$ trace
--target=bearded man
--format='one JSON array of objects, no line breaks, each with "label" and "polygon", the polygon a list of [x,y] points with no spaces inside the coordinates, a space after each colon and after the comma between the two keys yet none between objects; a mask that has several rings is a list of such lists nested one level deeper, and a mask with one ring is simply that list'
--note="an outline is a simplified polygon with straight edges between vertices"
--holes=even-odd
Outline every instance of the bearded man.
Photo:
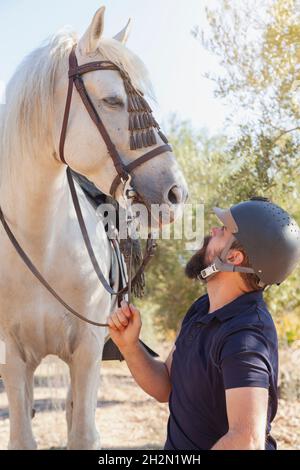
[{"label": "bearded man", "polygon": [[275,325],[263,297],[265,287],[281,284],[293,270],[300,258],[300,228],[288,213],[265,198],[254,198],[225,210],[215,208],[214,212],[223,225],[211,229],[210,235],[205,238],[203,247],[188,262],[185,271],[189,279],[197,279],[206,285],[207,293],[194,302],[184,317],[174,345],[165,363],[153,358],[138,341],[142,325],[140,313],[133,305],[128,306],[126,302],[110,316],[109,321],[111,337],[122,353],[135,380],[145,392],[160,402],[169,402],[170,412],[165,450],[239,450],[260,449],[273,450],[277,448],[275,439],[271,435],[271,424],[277,412],[278,343]]}]

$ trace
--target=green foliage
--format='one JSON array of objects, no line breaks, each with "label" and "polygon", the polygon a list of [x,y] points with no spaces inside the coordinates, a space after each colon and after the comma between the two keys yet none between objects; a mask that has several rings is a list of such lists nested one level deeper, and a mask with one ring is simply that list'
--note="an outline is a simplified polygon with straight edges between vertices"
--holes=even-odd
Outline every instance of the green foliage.
[{"label": "green foliage", "polygon": [[[184,270],[185,264],[193,253],[186,250],[186,240],[171,240],[159,240],[157,252],[147,274],[147,297],[139,304],[145,316],[151,310],[154,315],[154,322],[158,330],[171,335],[176,331],[181,320],[187,309],[195,299],[205,292],[205,288],[198,282],[192,282],[185,277]],[[225,152],[226,140],[222,137],[209,138],[204,131],[197,133],[193,132],[188,123],[180,123],[173,119],[170,124],[169,136],[180,164],[186,177],[189,186],[190,202],[205,204],[205,232],[207,232],[212,223],[216,223],[216,219],[211,213],[211,209],[218,199],[218,195],[222,192],[224,182],[230,173],[230,155]]]},{"label": "green foliage", "polygon": [[[267,0],[244,2],[220,0],[216,9],[206,9],[210,30],[205,36],[198,28],[194,33],[208,50],[218,58],[223,71],[214,79],[216,96],[225,99],[232,112],[228,120],[228,134],[232,137],[209,137],[203,132],[195,133],[187,123],[178,123],[174,118],[170,124],[170,137],[189,185],[191,202],[205,202],[206,233],[214,220],[210,211],[213,206],[227,207],[255,195],[268,197],[291,213],[300,224],[300,97],[300,27],[300,11],[294,0]],[[175,332],[181,318],[193,300],[203,293],[203,287],[198,283],[193,284],[184,277],[184,264],[191,254],[184,250],[184,241],[161,241],[158,255],[148,275],[149,295],[141,307],[146,311],[148,303],[156,311],[155,324],[165,332]],[[300,290],[299,279],[299,268],[279,287],[272,287],[266,293],[266,298],[278,324],[282,342],[290,343],[300,338]]]}]

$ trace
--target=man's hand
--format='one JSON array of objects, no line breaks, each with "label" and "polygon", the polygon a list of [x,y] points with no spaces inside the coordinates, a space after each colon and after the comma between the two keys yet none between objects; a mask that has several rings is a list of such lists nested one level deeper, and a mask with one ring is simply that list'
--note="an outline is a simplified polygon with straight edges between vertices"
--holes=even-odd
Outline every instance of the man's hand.
[{"label": "man's hand", "polygon": [[108,319],[109,331],[111,338],[121,351],[125,349],[129,349],[136,346],[139,341],[139,337],[142,325],[141,318],[139,310],[132,305],[133,304],[128,305],[126,301],[122,301],[121,307],[117,309],[114,313],[110,315]]},{"label": "man's hand", "polygon": [[118,309],[108,318],[109,330],[112,339],[119,348],[137,384],[148,394],[163,404],[168,401],[171,390],[171,383],[168,369],[165,363],[153,358],[141,344],[139,341],[139,337],[142,325],[140,313],[132,304],[129,305],[123,301]]}]

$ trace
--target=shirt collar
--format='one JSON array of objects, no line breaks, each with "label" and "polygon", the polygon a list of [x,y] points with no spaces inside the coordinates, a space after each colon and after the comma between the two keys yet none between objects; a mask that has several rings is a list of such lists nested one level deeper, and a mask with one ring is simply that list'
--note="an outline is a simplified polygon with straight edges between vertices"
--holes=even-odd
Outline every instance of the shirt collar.
[{"label": "shirt collar", "polygon": [[263,290],[246,293],[240,296],[229,303],[225,305],[219,309],[211,313],[208,313],[209,307],[209,299],[207,293],[203,298],[203,307],[204,315],[197,321],[200,323],[207,324],[215,318],[217,318],[221,323],[235,316],[252,305],[263,302]]}]

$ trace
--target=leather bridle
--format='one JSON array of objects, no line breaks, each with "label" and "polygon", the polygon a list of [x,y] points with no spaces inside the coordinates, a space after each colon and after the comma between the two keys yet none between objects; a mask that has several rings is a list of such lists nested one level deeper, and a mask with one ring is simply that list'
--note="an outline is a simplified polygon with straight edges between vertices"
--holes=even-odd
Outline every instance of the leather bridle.
[{"label": "leather bridle", "polygon": [[117,175],[113,181],[110,190],[111,197],[114,197],[118,186],[127,182],[133,170],[150,160],[165,152],[172,152],[171,146],[166,142],[164,145],[157,147],[136,159],[128,165],[124,164],[114,144],[111,139],[103,121],[95,109],[91,99],[88,94],[82,78],[84,74],[99,70],[114,70],[119,72],[123,80],[128,80],[129,78],[118,66],[111,62],[105,61],[92,62],[79,66],[76,55],[74,45],[69,57],[69,81],[67,97],[61,133],[59,150],[61,160],[68,165],[65,159],[64,150],[73,92],[74,84],[78,92],[84,105],[102,137],[106,145],[109,154],[113,162]]},{"label": "leather bridle", "polygon": [[[149,262],[154,253],[155,244],[150,236],[147,241],[145,253],[141,265],[133,279],[131,277],[131,268],[129,269],[127,286],[117,292],[114,291],[106,280],[97,260],[91,244],[80,206],[73,179],[71,170],[65,158],[64,150],[72,99],[74,84],[91,118],[95,124],[105,143],[109,154],[112,159],[117,174],[111,185],[110,194],[114,197],[120,184],[125,188],[126,184],[131,178],[133,170],[157,156],[166,152],[172,152],[172,149],[155,120],[151,117],[147,122],[157,129],[158,133],[165,143],[146,153],[129,164],[125,165],[109,135],[88,94],[81,75],[98,70],[114,70],[119,72],[124,82],[126,91],[133,89],[129,76],[111,61],[90,62],[79,67],[74,46],[71,51],[69,58],[69,80],[67,96],[60,140],[59,151],[61,161],[67,165],[67,177],[74,207],[86,248],[95,271],[102,285],[110,294],[118,297],[128,292],[129,300],[132,287]],[[0,206],[0,221],[9,239],[22,260],[30,271],[56,300],[75,316],[85,322],[98,327],[107,327],[109,324],[98,323],[88,319],[66,303],[49,284],[30,259],[18,242],[10,228]],[[143,144],[137,148],[154,145],[153,136],[149,139],[142,136],[137,140]],[[146,105],[148,112],[152,112],[145,99],[141,96],[141,102]],[[131,97],[132,102],[139,112],[138,102]],[[141,125],[137,129],[144,129]]]}]

